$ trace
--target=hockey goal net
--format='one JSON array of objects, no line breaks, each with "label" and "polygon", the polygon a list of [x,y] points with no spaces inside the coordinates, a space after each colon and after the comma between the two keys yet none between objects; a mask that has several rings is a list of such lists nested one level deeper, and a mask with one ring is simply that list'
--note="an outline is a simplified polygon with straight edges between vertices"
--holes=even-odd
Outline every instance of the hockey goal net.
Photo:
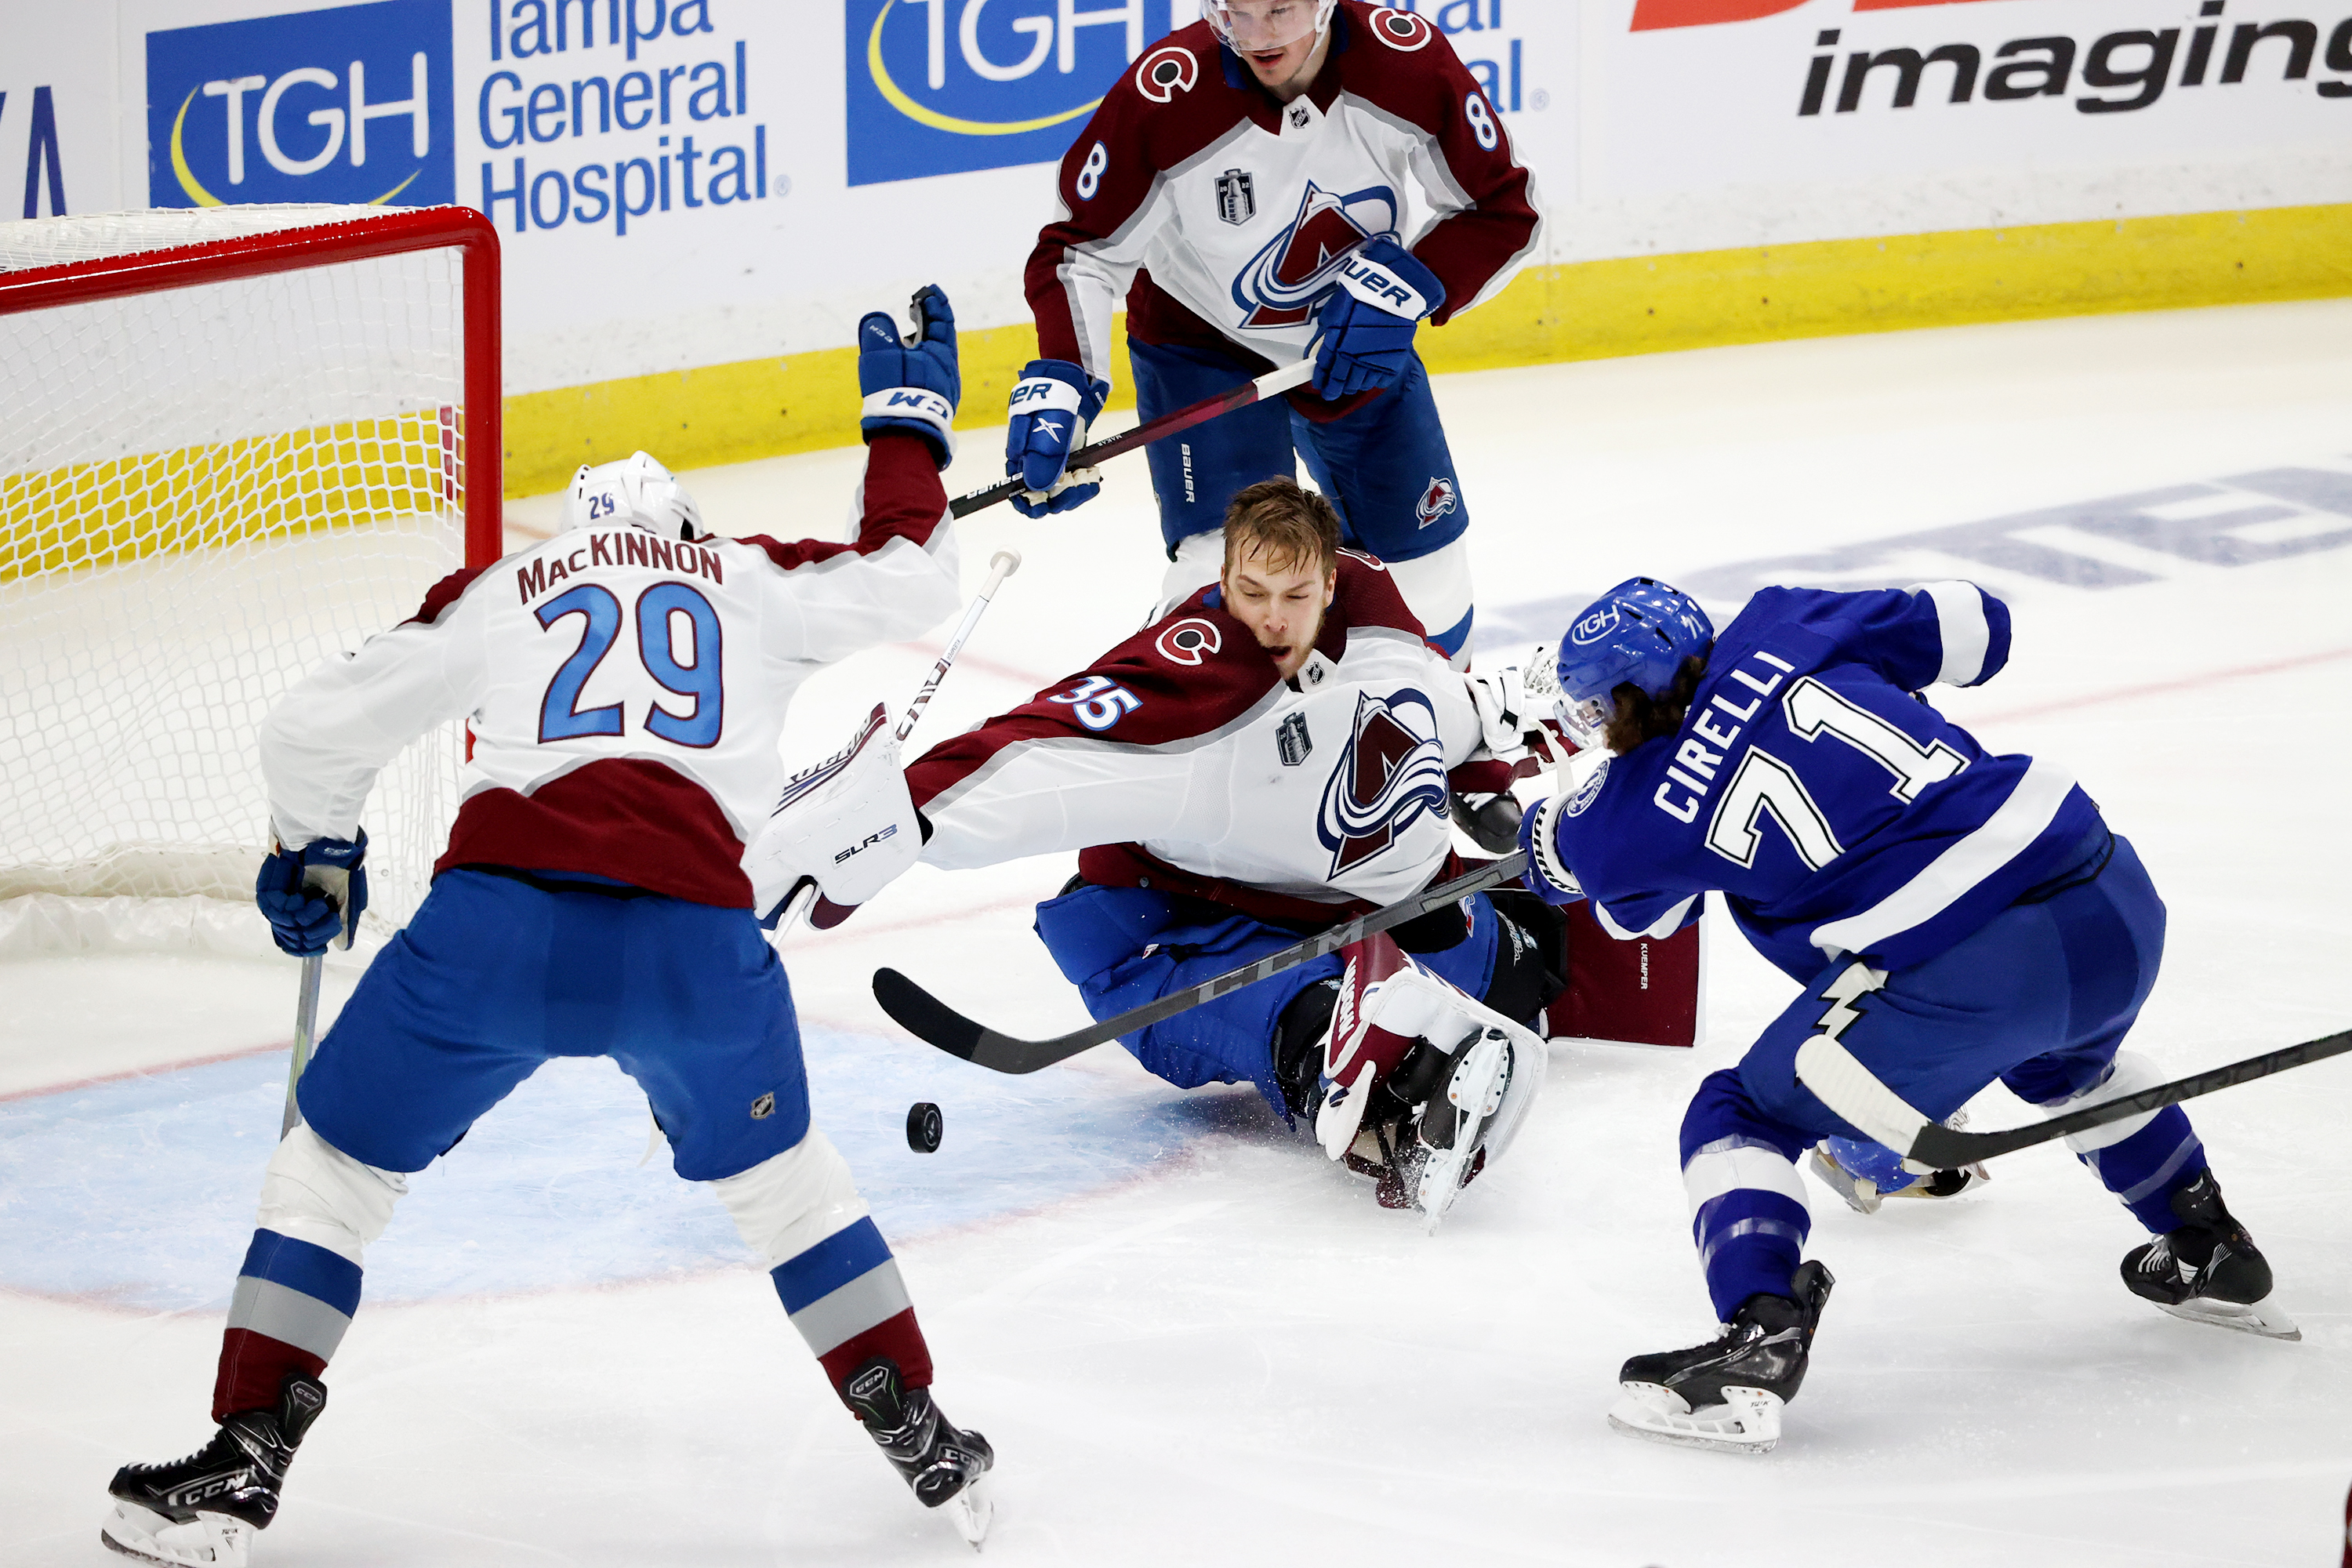
[{"label": "hockey goal net", "polygon": [[[247,900],[271,831],[254,742],[271,703],[308,670],[414,613],[429,585],[463,563],[487,564],[500,553],[499,261],[495,230],[471,210],[299,206],[171,210],[0,223],[0,898]],[[362,815],[370,837],[371,922],[396,928],[420,902],[453,814],[465,738],[456,725],[416,741],[385,771]]]}]

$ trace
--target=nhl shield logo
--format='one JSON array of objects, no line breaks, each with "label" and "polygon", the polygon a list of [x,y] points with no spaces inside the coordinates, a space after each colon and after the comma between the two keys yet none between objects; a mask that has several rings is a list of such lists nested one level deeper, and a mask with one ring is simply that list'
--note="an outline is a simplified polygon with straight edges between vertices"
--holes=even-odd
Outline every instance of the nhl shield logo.
[{"label": "nhl shield logo", "polygon": [[1215,185],[1219,216],[1225,224],[1238,226],[1249,222],[1256,214],[1253,174],[1240,169],[1230,169],[1218,176]]},{"label": "nhl shield logo", "polygon": [[1433,477],[1416,506],[1416,514],[1420,527],[1425,528],[1457,510],[1457,495],[1455,484],[1449,477]]},{"label": "nhl shield logo", "polygon": [[1305,713],[1294,712],[1284,719],[1277,731],[1276,742],[1281,762],[1286,767],[1297,767],[1305,762],[1313,750]]}]

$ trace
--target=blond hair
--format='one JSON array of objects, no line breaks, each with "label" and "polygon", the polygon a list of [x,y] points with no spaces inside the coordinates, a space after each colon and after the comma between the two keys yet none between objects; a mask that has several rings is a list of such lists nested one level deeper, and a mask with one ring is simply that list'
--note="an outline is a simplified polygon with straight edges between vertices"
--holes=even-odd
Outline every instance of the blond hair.
[{"label": "blond hair", "polygon": [[1267,571],[1283,572],[1311,565],[1327,577],[1335,568],[1340,543],[1339,519],[1328,499],[1286,477],[1265,479],[1240,490],[1229,503],[1224,521],[1224,574],[1230,575],[1239,563],[1255,553]]}]

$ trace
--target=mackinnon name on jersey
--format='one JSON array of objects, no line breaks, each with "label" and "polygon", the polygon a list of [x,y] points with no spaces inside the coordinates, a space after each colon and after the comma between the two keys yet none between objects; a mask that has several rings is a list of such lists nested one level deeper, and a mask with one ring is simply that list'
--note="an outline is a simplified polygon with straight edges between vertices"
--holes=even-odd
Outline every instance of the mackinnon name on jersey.
[{"label": "mackinnon name on jersey", "polygon": [[716,584],[724,582],[720,557],[710,550],[658,538],[641,530],[626,529],[613,532],[590,532],[585,544],[564,556],[551,555],[535,559],[517,572],[521,603],[525,605],[554,586],[593,566],[648,566],[660,571],[703,576]]}]

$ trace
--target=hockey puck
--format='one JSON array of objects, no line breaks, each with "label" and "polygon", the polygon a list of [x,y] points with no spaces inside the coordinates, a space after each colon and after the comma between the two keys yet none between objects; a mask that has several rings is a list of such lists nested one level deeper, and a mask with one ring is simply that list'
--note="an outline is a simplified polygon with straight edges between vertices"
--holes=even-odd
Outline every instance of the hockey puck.
[{"label": "hockey puck", "polygon": [[916,1152],[929,1153],[936,1152],[940,1145],[943,1130],[943,1120],[940,1106],[930,1102],[918,1102],[910,1107],[907,1119],[906,1129],[908,1144]]}]

